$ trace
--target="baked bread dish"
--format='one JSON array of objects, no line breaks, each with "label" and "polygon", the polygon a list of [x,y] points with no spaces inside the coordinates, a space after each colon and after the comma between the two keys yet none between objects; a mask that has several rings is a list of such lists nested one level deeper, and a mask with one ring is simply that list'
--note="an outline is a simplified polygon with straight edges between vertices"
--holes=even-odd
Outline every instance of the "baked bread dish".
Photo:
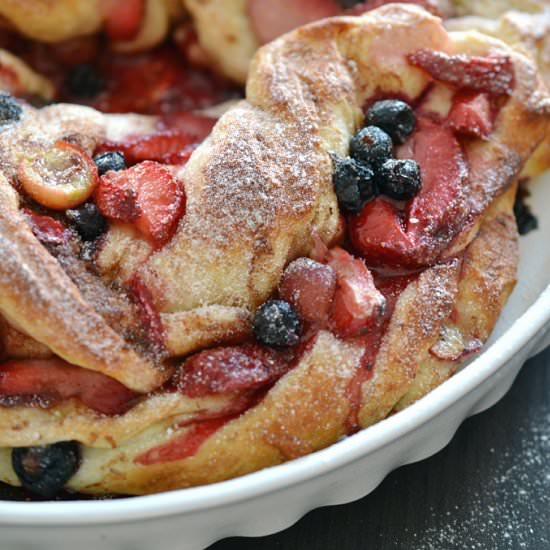
[{"label": "baked bread dish", "polygon": [[487,339],[516,280],[517,232],[512,210],[517,178],[550,123],[550,99],[532,60],[500,41],[475,32],[447,32],[439,19],[416,5],[389,5],[361,16],[327,19],[293,31],[260,49],[254,58],[246,86],[246,99],[224,114],[200,146],[191,151],[177,147],[155,156],[174,137],[160,116],[104,114],[84,106],[58,104],[36,109],[8,95],[0,96],[0,304],[3,360],[0,366],[0,480],[50,498],[63,487],[85,493],[145,494],[224,480],[308,454],[402,409],[448,378]]}]

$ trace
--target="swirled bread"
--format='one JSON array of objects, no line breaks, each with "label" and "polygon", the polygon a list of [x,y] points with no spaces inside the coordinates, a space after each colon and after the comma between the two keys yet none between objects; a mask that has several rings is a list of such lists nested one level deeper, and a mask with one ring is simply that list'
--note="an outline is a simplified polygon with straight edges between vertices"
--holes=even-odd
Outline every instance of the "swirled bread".
[{"label": "swirled bread", "polygon": [[[84,107],[58,105],[36,110],[26,106],[22,118],[0,133],[0,247],[5,261],[0,264],[0,311],[8,328],[0,333],[31,369],[99,374],[103,384],[115,379],[132,395],[125,410],[110,415],[75,396],[43,403],[4,402],[0,409],[0,479],[16,486],[20,482],[11,465],[11,449],[70,440],[80,442],[81,464],[66,486],[82,492],[142,494],[227,479],[315,451],[412,403],[452,374],[487,339],[514,284],[517,260],[517,234],[512,213],[515,183],[526,160],[545,135],[550,119],[550,100],[531,60],[499,41],[477,33],[448,33],[437,18],[416,6],[390,5],[360,16],[329,19],[296,30],[258,50],[247,81],[246,99],[222,116],[209,137],[195,150],[186,164],[165,168],[184,185],[187,207],[170,239],[158,247],[129,223],[113,222],[96,249],[92,274],[64,249],[47,247],[34,236],[19,206],[26,200],[16,177],[21,150],[39,150],[68,137],[90,156],[102,140],[153,131],[156,118],[104,115]],[[329,323],[311,327],[294,350],[261,349],[251,374],[229,359],[211,376],[215,358],[254,346],[249,323],[258,306],[278,293],[281,280],[295,258],[352,258],[335,244],[343,242],[339,205],[332,184],[333,158],[347,156],[350,139],[363,121],[363,106],[379,97],[406,97],[421,117],[427,106],[449,115],[453,74],[427,70],[413,55],[419,51],[437,52],[435,57],[498,61],[507,78],[496,88],[495,117],[490,130],[461,140],[460,192],[454,200],[446,232],[425,232],[432,245],[394,287],[393,302],[371,310],[384,321],[365,333],[346,335]],[[162,326],[163,344],[158,350],[129,295],[136,279],[147,292],[147,309]],[[422,135],[440,135],[425,120],[399,152],[404,155]],[[424,177],[444,159],[430,154]],[[379,267],[374,257],[366,256],[367,264]],[[392,248],[389,233],[381,248]],[[424,214],[435,217],[427,201]],[[380,295],[373,282],[369,292]],[[348,284],[342,275],[336,285]],[[242,382],[252,375],[252,386]]]}]

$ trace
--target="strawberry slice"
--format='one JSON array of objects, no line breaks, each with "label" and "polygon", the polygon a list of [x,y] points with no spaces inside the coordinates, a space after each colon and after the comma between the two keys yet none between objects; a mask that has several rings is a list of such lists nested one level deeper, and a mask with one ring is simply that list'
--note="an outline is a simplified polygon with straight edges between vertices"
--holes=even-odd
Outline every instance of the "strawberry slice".
[{"label": "strawberry slice", "polygon": [[134,275],[129,282],[128,285],[136,302],[139,306],[142,320],[146,327],[150,339],[157,347],[158,351],[162,351],[165,339],[165,333],[160,314],[155,305],[152,293],[141,281],[138,275]]},{"label": "strawberry slice", "polygon": [[450,129],[436,124],[427,119],[418,119],[417,129],[406,146],[420,166],[422,178],[422,188],[418,195],[409,201],[404,212],[400,212],[394,204],[380,198],[368,203],[360,213],[349,220],[350,236],[353,244],[370,265],[407,269],[416,268],[429,264],[436,260],[442,250],[456,234],[464,220],[464,183],[467,177],[466,163],[460,146]]},{"label": "strawberry slice", "polygon": [[363,261],[352,256],[348,252],[336,246],[328,252],[328,265],[336,272],[337,280],[337,286],[332,305],[330,322],[332,330],[341,337],[354,337],[364,333],[376,326],[383,314],[385,305],[385,298],[375,287],[373,277]]},{"label": "strawberry slice", "polygon": [[448,125],[459,134],[481,138],[485,138],[493,131],[493,122],[491,114],[491,107],[488,94],[483,93],[460,93],[454,98],[452,107],[447,120]]},{"label": "strawberry slice", "polygon": [[451,84],[462,90],[478,91],[498,95],[503,94],[508,95],[512,93],[514,85],[514,67],[509,55],[496,54],[484,57],[478,56],[468,56],[463,54],[451,55],[443,52],[427,49],[421,49],[409,55],[408,60],[411,64],[423,69],[431,75],[434,79]]},{"label": "strawberry slice", "polygon": [[171,238],[181,217],[185,211],[185,195],[183,186],[180,181],[175,179],[169,170],[159,163],[152,161],[144,161],[128,169],[120,171],[110,171],[100,177],[100,182],[95,195],[97,205],[100,211],[105,217],[135,224],[141,233],[159,245],[164,243]]},{"label": "strawberry slice", "polygon": [[198,422],[192,425],[186,432],[165,444],[159,445],[140,454],[134,459],[135,464],[149,465],[168,462],[183,459],[194,455],[206,440],[228,422],[239,415],[234,414],[229,416],[211,419]]},{"label": "strawberry slice", "polygon": [[194,455],[205,441],[228,422],[240,416],[243,412],[259,403],[265,394],[263,390],[249,394],[243,394],[236,397],[225,407],[221,410],[213,411],[199,411],[193,415],[193,419],[177,423],[174,428],[190,427],[184,433],[165,443],[149,449],[137,456],[134,460],[135,464],[149,465],[184,459]]},{"label": "strawberry slice", "polygon": [[61,222],[49,216],[38,214],[27,208],[23,208],[22,211],[29,221],[34,236],[43,244],[60,245],[67,244],[71,235],[70,230]]},{"label": "strawberry slice", "polygon": [[123,151],[127,164],[134,164],[147,160],[151,160],[167,164],[182,164],[186,162],[195,148],[209,135],[216,122],[214,118],[197,115],[190,113],[180,113],[160,125],[164,127],[153,134],[127,137],[124,141],[106,141],[97,147],[96,154],[108,151]]},{"label": "strawberry slice", "polygon": [[412,239],[407,235],[398,209],[391,203],[381,198],[377,198],[366,205],[359,214],[350,218],[349,223],[350,237],[354,246],[366,260],[369,265],[382,266],[391,266],[395,268],[406,267],[415,261],[411,258],[414,245]]},{"label": "strawberry slice", "polygon": [[307,258],[299,258],[290,264],[285,270],[279,288],[279,294],[280,298],[290,303],[298,312],[304,321],[322,325],[326,323],[336,288],[336,274],[331,267]]},{"label": "strawberry slice", "polygon": [[293,29],[308,23],[324,18],[339,15],[343,10],[335,0],[248,0],[248,12],[253,29],[259,42],[264,44]]},{"label": "strawberry slice", "polygon": [[187,359],[177,374],[176,386],[181,393],[190,397],[201,397],[211,395],[239,392],[255,389],[273,382],[282,376],[290,367],[290,361],[279,352],[252,344],[247,344],[237,347],[223,347],[201,352]]},{"label": "strawberry slice", "polygon": [[96,152],[97,154],[109,151],[123,151],[127,164],[135,164],[147,160],[155,161],[160,163],[169,164],[181,164],[188,160],[190,154],[196,145],[192,136],[183,131],[165,130],[154,134],[129,138],[122,142],[106,141],[97,148]]},{"label": "strawberry slice", "polygon": [[[116,113],[131,112],[162,115],[168,119],[175,113],[195,110],[212,106],[238,94],[236,87],[220,77],[214,76],[208,71],[191,66],[174,46],[166,45],[148,52],[136,54],[114,54],[110,52],[100,56],[94,64],[100,77],[105,83],[105,89],[90,101],[90,105],[100,111]],[[62,91],[64,101],[75,102],[77,98],[70,95],[70,91]]]},{"label": "strawberry slice", "polygon": [[414,157],[420,166],[422,178],[422,187],[418,195],[411,200],[408,205],[406,231],[413,241],[421,245],[428,245],[431,253],[437,254],[450,240],[463,220],[461,210],[464,206],[464,184],[468,173],[466,164],[461,147],[451,130],[427,120],[419,120],[418,130],[413,137],[414,143]]},{"label": "strawberry slice", "polygon": [[145,0],[127,0],[123,1],[117,0],[100,0],[99,8],[105,19],[105,31],[111,40],[118,41],[127,41],[133,39],[138,34],[143,18],[145,10]]},{"label": "strawberry slice", "polygon": [[6,404],[11,400],[5,398],[35,397],[47,401],[57,401],[72,398],[77,398],[85,405],[100,413],[112,415],[122,413],[129,409],[137,395],[119,382],[103,374],[67,363],[59,358],[39,360],[13,360],[0,365],[0,400]]}]

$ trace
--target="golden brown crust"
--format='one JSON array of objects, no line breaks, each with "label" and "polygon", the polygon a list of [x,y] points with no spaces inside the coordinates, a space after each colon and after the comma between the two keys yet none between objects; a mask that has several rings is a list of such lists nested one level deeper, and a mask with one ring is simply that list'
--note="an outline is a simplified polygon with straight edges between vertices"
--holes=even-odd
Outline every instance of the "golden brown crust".
[{"label": "golden brown crust", "polygon": [[213,305],[195,309],[191,311],[161,314],[161,319],[165,332],[165,346],[171,356],[182,356],[203,348],[210,347],[223,342],[242,341],[251,334],[251,315],[248,309]]},{"label": "golden brown crust", "polygon": [[3,0],[0,6],[0,14],[20,32],[36,40],[48,42],[54,42],[91,34],[97,32],[101,26],[101,16],[97,0],[12,0]]},{"label": "golden brown crust", "polygon": [[[110,133],[110,122],[104,122],[99,113],[84,107],[57,105],[37,111],[25,106],[23,121],[0,133],[0,189],[0,227],[2,255],[7,257],[0,268],[0,311],[9,322],[69,362],[107,374],[119,380],[129,387],[138,391],[148,391],[158,386],[169,373],[165,373],[131,348],[85,300],[80,291],[59,264],[34,236],[19,209],[19,199],[8,179],[14,182],[16,169],[19,159],[30,150],[42,150],[66,135],[79,140],[86,149],[93,150],[96,142]],[[127,131],[133,127],[131,116],[126,122]]]},{"label": "golden brown crust", "polygon": [[[245,83],[247,78],[251,60],[259,47],[264,43],[258,38],[253,19],[250,13],[250,0],[183,0],[184,5],[191,15],[203,56],[207,58],[209,65],[235,81],[241,83]],[[451,0],[418,0],[418,4],[428,8],[443,17],[450,16],[454,11]],[[276,2],[270,1],[265,9],[270,12],[275,12],[278,19],[285,19],[286,6],[278,7]],[[289,25],[293,23],[293,16],[290,15]],[[311,8],[305,7],[306,11]],[[266,17],[265,23],[269,22]]]},{"label": "golden brown crust", "polygon": [[[11,26],[25,36],[37,41],[52,43],[60,42],[97,33],[102,30],[105,22],[105,11],[109,4],[98,0],[3,0],[0,4],[0,16]],[[159,44],[166,37],[172,21],[180,18],[182,14],[181,6],[178,0],[147,0],[141,25],[136,37],[128,41],[115,41],[112,45],[114,49],[126,52],[142,51]]]},{"label": "golden brown crust", "polygon": [[9,359],[43,359],[53,357],[53,353],[48,347],[16,329],[4,319],[0,317],[0,344],[2,351],[2,358]]},{"label": "golden brown crust", "polygon": [[[186,183],[187,211],[172,242],[151,256],[139,272],[141,280],[151,289],[157,308],[164,312],[187,310],[212,304],[254,308],[275,288],[285,265],[296,256],[309,253],[313,229],[328,243],[338,231],[337,204],[331,185],[332,155],[346,155],[351,136],[361,119],[360,105],[372,94],[393,91],[415,99],[429,82],[426,74],[407,64],[406,54],[423,47],[480,55],[503,50],[511,55],[518,81],[513,94],[501,110],[490,140],[474,140],[465,147],[470,170],[464,207],[469,216],[465,228],[445,254],[454,257],[472,239],[482,213],[497,195],[511,184],[522,164],[545,133],[550,101],[532,65],[522,56],[506,49],[502,43],[474,33],[447,35],[438,19],[413,6],[389,6],[357,18],[338,18],[304,27],[262,48],[254,59],[247,85],[247,100],[223,116],[208,139],[198,148],[180,175]],[[527,130],[518,136],[518,125]],[[391,40],[391,56],[387,51]]]},{"label": "golden brown crust", "polygon": [[448,263],[430,268],[423,272],[417,280],[409,284],[400,296],[375,361],[372,378],[362,385],[362,405],[358,417],[360,426],[365,427],[387,416],[395,404],[406,392],[417,375],[422,353],[436,342],[440,328],[448,316],[455,301],[460,265],[460,261],[454,260]]},{"label": "golden brown crust", "polygon": [[[329,243],[339,230],[339,213],[331,182],[332,155],[347,155],[349,139],[362,119],[361,105],[376,92],[398,93],[416,99],[429,81],[428,75],[407,63],[405,55],[425,46],[452,53],[486,54],[501,50],[511,56],[517,79],[515,89],[497,117],[495,130],[483,144],[476,139],[465,149],[471,176],[467,184],[469,221],[438,264],[426,269],[399,297],[374,366],[373,376],[362,385],[362,402],[354,404],[349,394],[360,368],[364,349],[358,342],[344,342],[327,331],[320,331],[292,370],[278,380],[261,401],[210,436],[191,457],[146,466],[134,460],[144,452],[174,441],[193,428],[187,421],[204,418],[204,409],[189,417],[196,404],[180,396],[144,397],[139,407],[119,417],[103,420],[104,430],[96,440],[90,430],[98,415],[83,406],[65,403],[48,410],[17,407],[0,411],[2,445],[36,443],[34,424],[53,442],[65,427],[64,437],[84,441],[82,465],[68,486],[86,492],[145,493],[217,481],[266,467],[329,445],[347,433],[358,404],[360,426],[365,426],[387,415],[401,399],[417,398],[431,383],[415,388],[415,376],[426,373],[422,362],[455,311],[476,338],[486,340],[511,284],[516,236],[509,223],[511,203],[505,192],[511,187],[524,162],[544,134],[550,113],[550,102],[528,59],[481,35],[447,34],[438,20],[419,8],[393,5],[357,18],[330,19],[295,31],[258,51],[247,86],[247,100],[225,114],[185,167],[173,170],[186,184],[187,210],[170,244],[150,254],[139,271],[139,278],[150,291],[168,332],[172,354],[184,353],[209,341],[201,323],[214,315],[218,341],[235,336],[227,334],[224,315],[235,314],[244,328],[249,313],[276,289],[283,270],[292,259],[310,253],[313,232]],[[46,254],[17,218],[16,195],[5,182],[4,215],[0,211],[0,236],[11,232],[22,244],[13,254],[30,254],[11,264],[0,285],[27,266],[35,254],[47,267],[44,277],[37,277],[37,265],[30,271],[38,280],[23,280],[18,288],[26,315],[56,315],[61,309],[54,302],[56,281],[66,281],[41,255]],[[110,278],[122,277],[131,263],[113,253],[109,237],[98,260]],[[91,317],[81,296],[69,283],[71,307],[62,310],[73,322],[76,311],[84,331]],[[88,111],[87,129],[80,132],[92,143],[113,119]],[[17,484],[8,461],[0,457],[0,479]],[[78,353],[88,368],[105,368],[88,360],[88,334]],[[78,135],[78,113],[62,115],[64,123]],[[484,244],[497,242],[506,253],[502,258],[488,254]],[[14,160],[0,151],[1,167],[12,176]],[[0,310],[9,319],[16,315],[14,298],[6,307],[0,299]],[[505,217],[494,223],[489,207],[497,201]],[[48,346],[60,355],[66,348],[47,334]],[[56,409],[71,418],[72,432],[54,413]],[[133,380],[134,366],[123,366],[121,375]],[[473,310],[457,302],[457,295],[475,302]],[[230,404],[220,397],[206,412]],[[36,293],[47,281],[54,290],[48,294]],[[178,323],[190,332],[178,339]],[[72,329],[56,318],[57,328]],[[45,124],[51,110],[38,118]],[[105,442],[115,441],[116,448],[106,448]],[[40,298],[29,304],[24,301],[30,296]]]}]

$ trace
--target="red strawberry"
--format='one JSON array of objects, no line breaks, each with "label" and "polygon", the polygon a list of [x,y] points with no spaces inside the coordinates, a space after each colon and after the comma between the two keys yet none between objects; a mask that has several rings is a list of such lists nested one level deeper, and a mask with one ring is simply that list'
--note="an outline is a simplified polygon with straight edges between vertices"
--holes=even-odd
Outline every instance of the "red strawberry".
[{"label": "red strawberry", "polygon": [[491,107],[488,94],[483,93],[460,93],[453,100],[453,104],[447,120],[450,127],[456,132],[460,134],[476,137],[487,137],[491,132],[493,128],[493,123],[491,113]]},{"label": "red strawberry", "polygon": [[375,327],[382,317],[385,305],[385,300],[383,296],[376,288],[371,274],[362,260],[355,258],[338,246],[329,251],[328,262],[329,266],[333,268],[337,276],[337,287],[331,311],[331,326],[336,334],[343,337],[352,337],[360,335],[369,329]]},{"label": "red strawberry", "polygon": [[479,91],[497,95],[502,94],[510,95],[514,86],[514,67],[510,58],[506,55],[498,54],[484,57],[476,56],[468,56],[463,54],[453,55],[438,51],[427,49],[421,49],[408,56],[409,63],[423,69],[431,75],[434,79],[451,84],[462,90]]},{"label": "red strawberry", "polygon": [[149,465],[168,462],[183,459],[194,455],[205,441],[225,424],[238,415],[232,415],[230,416],[217,418],[201,421],[194,424],[185,432],[167,443],[154,447],[138,455],[134,460],[135,464]]},{"label": "red strawberry", "polygon": [[[131,112],[162,115],[169,119],[172,114],[204,108],[221,102],[236,94],[236,90],[234,86],[218,77],[214,77],[208,72],[189,65],[175,47],[164,46],[148,52],[130,55],[107,53],[99,58],[95,65],[101,77],[105,82],[106,88],[91,102],[91,106],[101,111],[114,113]],[[74,101],[75,97],[63,96],[64,101]]]},{"label": "red strawberry", "polygon": [[275,381],[290,368],[290,363],[281,353],[253,344],[246,344],[238,347],[223,347],[201,352],[187,359],[178,373],[176,384],[179,391],[190,397],[200,397],[209,395],[222,394],[255,389]]},{"label": "red strawberry", "polygon": [[100,0],[99,8],[104,16],[105,20],[105,28],[106,32],[111,39],[117,41],[126,41],[135,38],[140,29],[144,14],[145,8],[145,0],[127,0],[123,1],[117,0]]},{"label": "red strawberry", "polygon": [[187,160],[195,145],[195,139],[184,131],[164,130],[153,134],[128,138],[121,142],[114,142],[108,141],[100,145],[96,150],[96,154],[102,153],[108,151],[120,151],[124,153],[125,159],[128,164],[135,164],[147,160],[168,164],[179,164]]},{"label": "red strawberry", "polygon": [[358,215],[351,217],[348,223],[351,240],[354,246],[367,261],[369,265],[400,267],[405,267],[416,262],[411,258],[414,245],[410,236],[406,234],[399,212],[393,204],[381,198],[377,198],[366,205]]},{"label": "red strawberry", "polygon": [[120,171],[110,171],[100,177],[100,184],[96,192],[96,203],[102,214],[108,218],[133,223],[146,236],[153,240],[157,244],[163,244],[173,235],[178,221],[185,212],[185,195],[183,185],[173,177],[169,170],[157,162],[145,161],[128,169]]},{"label": "red strawberry", "polygon": [[[449,235],[456,233],[458,224],[462,223],[461,213],[464,197],[464,183],[467,177],[467,168],[462,150],[457,140],[449,129],[429,121],[419,120],[418,130],[414,135],[414,157],[420,165],[422,178],[422,187],[418,195],[411,200],[408,205],[406,230],[414,242],[433,245],[437,249],[447,244],[450,239]],[[432,243],[426,242],[426,238],[433,241]]]},{"label": "red strawberry", "polygon": [[279,287],[279,294],[280,298],[290,303],[298,312],[303,320],[312,323],[324,324],[328,319],[329,312],[336,288],[336,274],[330,266],[322,264],[308,258],[300,258],[289,264],[285,271]]},{"label": "red strawberry", "polygon": [[168,164],[182,164],[186,162],[195,148],[208,136],[216,122],[214,118],[183,112],[175,115],[161,122],[162,129],[153,134],[127,137],[123,142],[107,141],[98,146],[96,154],[108,151],[123,151],[127,164],[133,164],[147,160],[151,160]]},{"label": "red strawberry", "polygon": [[72,398],[77,398],[87,406],[101,413],[108,414],[120,414],[128,409],[136,394],[116,380],[97,372],[70,364],[58,358],[42,360],[13,360],[0,365],[0,397],[35,397],[52,400],[60,400]]},{"label": "red strawberry", "polygon": [[38,240],[44,244],[62,245],[67,243],[70,237],[70,232],[63,223],[49,216],[38,214],[27,208],[23,208],[22,211],[28,219],[30,223],[32,232]]},{"label": "red strawberry", "polygon": [[420,167],[422,179],[422,187],[418,195],[408,202],[405,211],[401,213],[395,205],[380,198],[368,203],[358,215],[349,220],[350,236],[353,244],[370,265],[398,268],[414,268],[429,264],[436,260],[442,249],[456,234],[464,220],[464,183],[467,177],[467,170],[462,150],[451,130],[427,120],[419,119],[417,130],[413,135],[409,147]]},{"label": "red strawberry", "polygon": [[142,320],[146,327],[150,339],[157,347],[160,352],[163,348],[165,337],[164,327],[159,313],[155,305],[152,293],[141,281],[136,274],[131,279],[128,284],[134,298],[139,305]]},{"label": "red strawberry", "polygon": [[263,44],[295,28],[320,19],[337,15],[343,11],[336,0],[284,0],[249,0],[248,5],[249,16],[258,41]]}]

